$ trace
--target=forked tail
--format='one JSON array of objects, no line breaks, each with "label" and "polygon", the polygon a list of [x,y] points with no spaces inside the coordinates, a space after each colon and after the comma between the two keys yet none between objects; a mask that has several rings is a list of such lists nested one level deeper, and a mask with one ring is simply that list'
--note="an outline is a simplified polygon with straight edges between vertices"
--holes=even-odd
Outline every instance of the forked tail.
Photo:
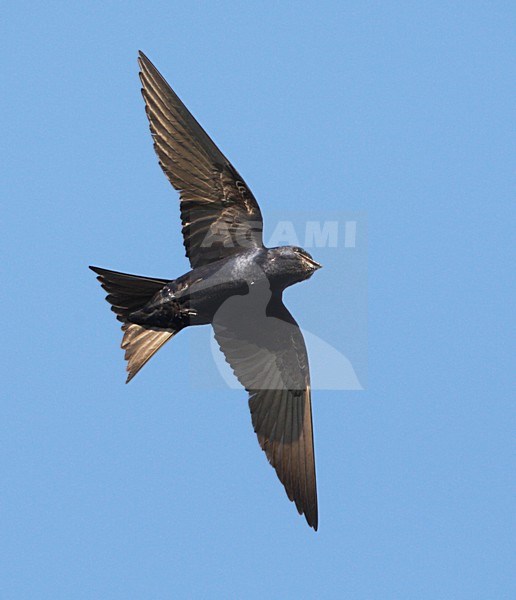
[{"label": "forked tail", "polygon": [[178,332],[168,329],[160,329],[145,327],[128,322],[127,318],[129,314],[142,308],[169,281],[127,274],[91,266],[91,270],[95,272],[102,287],[108,294],[105,299],[111,304],[111,310],[116,313],[118,320],[122,322],[122,329],[124,334],[121,346],[125,351],[126,367],[128,374],[126,383],[130,381],[136,374],[161,347]]}]

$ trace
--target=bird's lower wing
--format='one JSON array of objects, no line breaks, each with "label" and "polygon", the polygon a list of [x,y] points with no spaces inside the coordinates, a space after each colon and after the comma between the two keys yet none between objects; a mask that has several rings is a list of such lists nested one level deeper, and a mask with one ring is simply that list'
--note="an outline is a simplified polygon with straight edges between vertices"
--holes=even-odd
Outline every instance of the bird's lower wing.
[{"label": "bird's lower wing", "polygon": [[238,307],[221,308],[213,322],[216,340],[238,379],[249,393],[249,403],[254,428],[261,446],[284,486],[290,500],[294,501],[300,514],[304,514],[309,525],[317,531],[318,517],[308,358],[301,330],[292,316],[283,304],[281,298],[273,297],[264,310],[257,310],[257,306],[251,301]]}]

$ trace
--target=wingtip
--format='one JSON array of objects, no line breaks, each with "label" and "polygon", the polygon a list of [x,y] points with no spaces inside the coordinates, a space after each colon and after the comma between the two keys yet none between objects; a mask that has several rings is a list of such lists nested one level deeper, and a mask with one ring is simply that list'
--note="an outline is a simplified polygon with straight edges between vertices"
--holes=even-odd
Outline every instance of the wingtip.
[{"label": "wingtip", "polygon": [[[138,50],[138,55],[137,60],[140,71],[144,68],[144,63],[147,62],[148,62],[148,60],[145,54],[140,50]],[[141,74],[140,72],[140,76],[141,78]]]},{"label": "wingtip", "polygon": [[137,58],[140,68],[142,68],[145,66],[152,66],[152,62],[150,60],[143,51],[139,50],[138,51],[138,58]]},{"label": "wingtip", "polygon": [[91,264],[88,268],[94,272],[98,277],[97,278],[100,282],[100,278],[106,273],[106,269],[100,268],[101,267],[91,266]]},{"label": "wingtip", "polygon": [[314,531],[318,531],[318,516],[317,512],[313,513],[309,513],[303,512],[304,516],[307,523]]}]

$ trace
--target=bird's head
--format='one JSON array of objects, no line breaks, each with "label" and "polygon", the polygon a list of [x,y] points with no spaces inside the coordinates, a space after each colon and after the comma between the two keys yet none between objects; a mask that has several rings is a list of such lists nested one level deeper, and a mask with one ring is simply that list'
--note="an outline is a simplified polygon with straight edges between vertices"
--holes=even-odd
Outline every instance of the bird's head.
[{"label": "bird's head", "polygon": [[283,283],[285,287],[304,280],[312,276],[315,271],[323,266],[315,261],[307,251],[297,246],[283,246],[269,249],[268,254],[268,265],[269,275]]}]

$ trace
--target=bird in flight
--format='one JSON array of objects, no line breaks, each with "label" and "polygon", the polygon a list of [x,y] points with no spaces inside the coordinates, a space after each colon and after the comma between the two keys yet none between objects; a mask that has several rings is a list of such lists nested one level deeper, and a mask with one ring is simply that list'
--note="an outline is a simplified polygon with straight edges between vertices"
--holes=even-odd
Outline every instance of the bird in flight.
[{"label": "bird in flight", "polygon": [[199,124],[146,56],[140,51],[138,60],[146,111],[159,164],[172,185],[179,192],[183,239],[191,270],[175,279],[158,279],[127,274],[91,266],[107,295],[106,299],[122,325],[124,349],[129,381],[165,343],[182,330],[190,326],[211,324],[219,346],[236,377],[248,392],[253,426],[261,446],[291,500],[315,531],[318,526],[318,516],[308,357],[302,333],[297,323],[281,299],[286,287],[309,278],[321,266],[302,248],[290,246],[265,248],[262,238],[262,216],[257,201],[240,175]]}]

